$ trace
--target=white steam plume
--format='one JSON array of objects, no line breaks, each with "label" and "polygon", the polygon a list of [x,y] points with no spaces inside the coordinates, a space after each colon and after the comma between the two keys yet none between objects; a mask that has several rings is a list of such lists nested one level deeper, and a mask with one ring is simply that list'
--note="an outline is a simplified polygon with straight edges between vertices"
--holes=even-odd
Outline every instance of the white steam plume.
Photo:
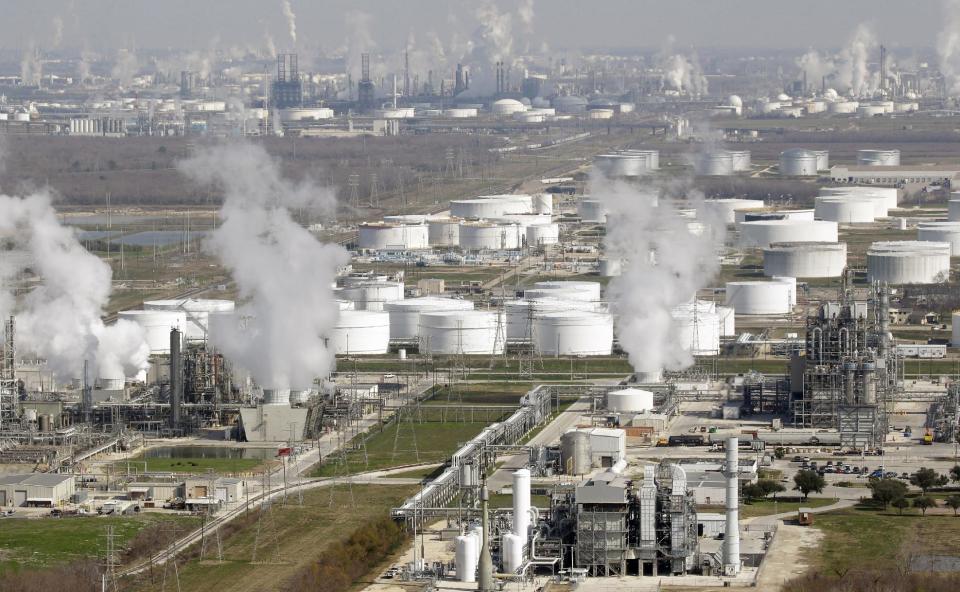
[{"label": "white steam plume", "polygon": [[283,15],[287,22],[288,32],[293,46],[296,46],[297,38],[296,16],[292,8],[290,0],[281,0]]},{"label": "white steam plume", "polygon": [[111,77],[118,81],[121,86],[129,86],[139,70],[139,65],[136,55],[132,52],[126,49],[119,50],[111,72]]},{"label": "white steam plume", "polygon": [[601,200],[608,212],[605,245],[608,256],[623,260],[622,274],[612,279],[608,287],[608,295],[615,310],[617,336],[636,372],[658,374],[662,370],[679,370],[691,365],[694,359],[680,338],[673,315],[674,308],[692,301],[699,289],[705,287],[718,270],[717,247],[722,244],[725,227],[722,222],[709,219],[702,206],[703,198],[699,192],[687,191],[683,206],[696,208],[704,230],[698,233],[691,229],[690,220],[679,215],[679,201],[671,193],[683,190],[681,186],[662,186],[648,182],[638,185],[597,176],[595,172],[590,184],[592,196]]},{"label": "white steam plume", "polygon": [[21,58],[20,71],[22,84],[26,86],[38,86],[42,78],[42,62],[37,48],[31,43],[24,51]]},{"label": "white steam plume", "polygon": [[[40,192],[23,198],[0,195],[0,235],[14,248],[5,253],[7,262],[0,276],[3,286],[0,313],[16,315],[18,343],[21,349],[44,357],[57,378],[64,381],[81,376],[84,361],[91,362],[90,370],[105,378],[133,377],[146,369],[149,350],[140,326],[124,319],[106,327],[101,319],[111,291],[111,270],[107,264],[84,249],[71,229],[60,225],[48,193]],[[11,294],[14,277],[26,267],[39,277],[39,283],[17,304]],[[21,264],[15,263],[19,253]]]},{"label": "white steam plume", "polygon": [[532,31],[535,13],[534,8],[534,0],[520,0],[518,7],[518,15],[527,32]]},{"label": "white steam plume", "polygon": [[938,56],[940,72],[945,76],[948,93],[954,96],[960,95],[960,0],[943,0],[943,7],[944,20],[943,27],[937,37],[936,48]]},{"label": "white steam plume", "polygon": [[[345,51],[347,72],[358,75],[361,67],[361,55],[375,50],[377,46],[371,33],[370,27],[372,15],[366,12],[358,10],[352,10],[345,13],[346,43]],[[377,78],[372,71],[371,78]],[[373,69],[374,64],[370,63]]]},{"label": "white steam plume", "polygon": [[832,76],[836,71],[836,65],[832,58],[822,55],[815,50],[811,49],[797,60],[797,65],[806,75],[808,85],[818,88],[823,80]]},{"label": "white steam plume", "polygon": [[282,177],[279,167],[261,147],[247,144],[230,144],[211,148],[180,164],[180,169],[190,178],[202,184],[222,186],[225,198],[220,214],[223,223],[212,235],[207,245],[231,273],[242,301],[237,314],[249,320],[244,328],[232,327],[226,333],[218,331],[213,335],[214,344],[230,359],[249,370],[262,388],[310,389],[315,378],[327,375],[333,369],[334,355],[324,340],[335,326],[339,314],[332,288],[337,268],[350,260],[347,252],[338,245],[321,243],[309,232],[293,220],[288,208],[310,206],[330,211],[335,205],[334,192],[307,184],[295,184]]},{"label": "white steam plume", "polygon": [[63,41],[64,24],[63,20],[58,14],[52,18],[52,26],[53,32],[51,44],[53,48],[58,48]]},{"label": "white steam plume", "polygon": [[868,59],[875,51],[877,44],[875,36],[869,26],[861,23],[857,28],[840,55],[837,75],[838,87],[854,96],[870,96],[877,87],[878,79],[872,76],[868,68]]}]

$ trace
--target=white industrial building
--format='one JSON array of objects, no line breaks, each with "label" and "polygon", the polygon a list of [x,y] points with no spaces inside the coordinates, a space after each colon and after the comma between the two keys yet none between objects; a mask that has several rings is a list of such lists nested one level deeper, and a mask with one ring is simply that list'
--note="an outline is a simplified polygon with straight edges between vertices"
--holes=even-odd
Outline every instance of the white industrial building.
[{"label": "white industrial building", "polygon": [[885,166],[868,166],[860,165],[856,166],[838,165],[830,168],[830,178],[837,183],[894,185],[907,183],[928,184],[952,183],[960,171],[960,167],[939,165]]},{"label": "white industrial building", "polygon": [[749,247],[765,248],[774,243],[795,242],[838,242],[838,223],[833,221],[813,220],[797,220],[785,219],[783,220],[760,220],[744,222],[739,225],[740,235],[740,246]]},{"label": "white industrial building", "polygon": [[803,242],[801,243],[774,243],[764,249],[764,275],[769,277],[776,276],[786,276],[798,278],[824,278],[839,277],[847,265],[847,243],[831,242]]},{"label": "white industrial building", "polygon": [[780,315],[789,313],[796,296],[796,289],[786,282],[776,281],[742,281],[738,282],[728,282],[726,286],[725,305],[733,307],[737,315]]},{"label": "white industrial building", "polygon": [[74,476],[68,474],[42,473],[0,475],[0,507],[22,507],[26,506],[45,507],[53,507],[60,506],[69,501],[75,492]]},{"label": "white industrial building", "polygon": [[869,282],[885,282],[891,284],[911,284],[942,283],[949,280],[951,247],[950,243],[921,241],[887,241],[873,243],[867,251],[867,278]]}]

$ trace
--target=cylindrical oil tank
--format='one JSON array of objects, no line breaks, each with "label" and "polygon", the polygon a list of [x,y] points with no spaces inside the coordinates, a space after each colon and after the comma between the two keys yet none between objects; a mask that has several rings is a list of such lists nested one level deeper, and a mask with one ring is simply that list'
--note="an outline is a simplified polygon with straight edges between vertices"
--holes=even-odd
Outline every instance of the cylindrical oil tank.
[{"label": "cylindrical oil tank", "polygon": [[882,105],[872,104],[860,104],[857,110],[857,115],[860,117],[873,117],[878,115],[882,115],[886,112],[884,107]]},{"label": "cylindrical oil tank", "polygon": [[698,175],[709,176],[725,176],[732,175],[734,171],[733,155],[728,151],[724,150],[703,152],[696,157],[695,164],[695,170]]},{"label": "cylindrical oil tank", "polygon": [[98,378],[97,383],[98,388],[102,390],[122,390],[125,385],[125,378],[121,376],[122,377],[102,377]]},{"label": "cylindrical oil tank", "polygon": [[263,388],[263,405],[289,405],[291,390],[289,389],[273,389]]},{"label": "cylindrical oil tank", "polygon": [[468,583],[476,582],[477,563],[476,558],[479,554],[479,549],[477,549],[478,538],[471,534],[458,536],[455,539],[455,568],[458,581]]},{"label": "cylindrical oil tank", "polygon": [[532,207],[535,214],[548,215],[552,215],[554,210],[553,201],[553,195],[549,193],[542,193],[538,194],[534,194]]},{"label": "cylindrical oil tank", "polygon": [[857,164],[863,166],[900,166],[900,151],[897,149],[862,149],[857,151]]},{"label": "cylindrical oil tank", "polygon": [[819,220],[832,221],[845,224],[864,223],[870,223],[875,221],[876,206],[873,199],[864,197],[848,196],[820,196],[815,198],[815,217]]},{"label": "cylindrical oil tank", "polygon": [[952,194],[955,198],[950,200],[948,204],[948,220],[960,222],[960,197],[957,196],[957,194]]},{"label": "cylindrical oil tank", "polygon": [[770,278],[773,281],[783,283],[789,286],[790,292],[790,302],[791,306],[796,306],[797,302],[797,282],[796,277],[790,276],[777,275]]},{"label": "cylindrical oil tank", "polygon": [[119,312],[118,318],[135,322],[143,328],[145,340],[149,347],[151,354],[159,354],[170,353],[170,332],[172,328],[176,328],[183,332],[187,326],[187,316],[185,311],[179,310],[131,310]]},{"label": "cylindrical oil tank", "polygon": [[491,112],[495,115],[511,115],[515,113],[521,112],[526,110],[526,107],[520,101],[513,99],[505,98],[493,102],[491,106]]},{"label": "cylindrical oil tank", "polygon": [[673,324],[673,329],[676,333],[676,342],[680,344],[683,349],[693,355],[706,356],[719,354],[720,344],[720,319],[715,310],[706,310],[699,306],[682,306],[674,308],[671,313]]},{"label": "cylindrical oil tank", "polygon": [[401,224],[421,224],[425,223],[427,218],[426,215],[416,214],[401,214],[399,215],[389,215],[383,216],[382,221],[386,223]]},{"label": "cylindrical oil tank", "polygon": [[602,154],[594,157],[593,164],[594,168],[601,172],[608,177],[635,177],[647,174],[649,170],[646,157],[642,155],[617,153],[613,154]]},{"label": "cylindrical oil tank", "polygon": [[591,450],[589,434],[585,432],[573,429],[564,433],[561,437],[561,463],[565,474],[573,475],[581,475],[590,472],[591,468]]},{"label": "cylindrical oil tank", "polygon": [[912,241],[887,241],[873,243],[867,251],[867,278],[869,282],[885,282],[891,284],[913,284],[942,283],[949,280],[951,244],[944,242]]},{"label": "cylindrical oil tank", "polygon": [[52,430],[53,422],[53,416],[49,414],[39,415],[38,422],[38,430],[42,433],[49,432]]},{"label": "cylindrical oil tank", "polygon": [[340,311],[337,324],[329,337],[330,348],[338,355],[362,355],[383,354],[387,353],[389,346],[390,331],[389,314],[385,312],[360,310],[361,311]]},{"label": "cylindrical oil tank", "polygon": [[533,319],[533,340],[535,350],[542,355],[553,356],[586,356],[611,355],[613,340],[613,319],[609,313],[600,313],[572,310],[536,314]]},{"label": "cylindrical oil tank", "polygon": [[439,218],[427,220],[428,238],[429,245],[433,247],[453,247],[459,245],[460,227],[462,221],[456,218]]},{"label": "cylindrical oil tank", "polygon": [[727,282],[725,304],[734,308],[737,315],[777,315],[790,313],[791,307],[791,299],[790,286],[784,282],[762,281],[743,281],[739,282]]},{"label": "cylindrical oil tank", "polygon": [[613,413],[640,413],[654,410],[654,392],[636,388],[627,388],[608,392],[606,396],[606,409]]},{"label": "cylindrical oil tank", "polygon": [[[523,548],[525,539],[514,533],[507,533],[502,535],[502,547],[501,551],[503,568],[503,573],[508,574],[514,574],[519,570],[523,563]],[[595,112],[591,110],[591,114]]]},{"label": "cylindrical oil tank", "polygon": [[577,212],[583,223],[606,223],[607,210],[604,204],[601,200],[583,198],[577,202]]},{"label": "cylindrical oil tank", "polygon": [[491,311],[471,310],[461,311],[440,311],[424,312],[420,314],[420,343],[421,353],[442,354],[490,355],[502,353],[506,342],[505,322],[500,313]]},{"label": "cylindrical oil tank", "polygon": [[830,103],[828,107],[828,112],[835,114],[855,114],[859,106],[859,102],[855,101],[845,101],[841,100]]},{"label": "cylindrical oil tank", "polygon": [[380,281],[370,281],[362,283],[358,283],[342,288],[338,294],[339,298],[353,301],[355,310],[363,310],[378,311],[383,310],[385,302],[391,302],[402,300],[404,296],[404,284],[398,282]]},{"label": "cylindrical oil tank", "polygon": [[791,242],[838,242],[838,224],[832,221],[806,220],[787,220],[760,220],[743,223],[739,225],[740,233],[740,245],[744,247],[752,247],[765,248],[774,243]]},{"label": "cylindrical oil tank", "polygon": [[524,214],[533,212],[533,196],[524,194],[505,194],[503,195],[492,195],[480,196],[470,199],[454,200],[450,201],[450,213],[452,217],[467,218],[495,218],[511,214]]},{"label": "cylindrical oil tank", "polygon": [[506,321],[507,338],[511,340],[528,339],[533,333],[533,318],[538,315],[554,312],[571,310],[596,311],[596,304],[592,302],[567,298],[560,296],[547,296],[534,299],[523,299],[511,300],[504,303],[504,309]]},{"label": "cylindrical oil tank", "polygon": [[740,172],[749,171],[751,168],[751,155],[750,151],[744,150],[732,150],[728,151],[731,156],[733,169],[734,172]]},{"label": "cylindrical oil tank", "polygon": [[521,225],[514,223],[491,223],[479,222],[464,222],[460,228],[460,248],[467,250],[513,250],[521,247]]},{"label": "cylindrical oil tank", "polygon": [[818,193],[822,196],[829,195],[849,195],[872,196],[878,196],[886,198],[887,210],[895,209],[898,207],[899,197],[899,190],[894,187],[852,186],[841,186],[837,187],[821,187]]},{"label": "cylindrical oil tank", "polygon": [[377,222],[359,224],[357,245],[360,249],[377,250],[391,250],[424,249],[429,247],[428,234],[428,227],[424,224],[410,224]]},{"label": "cylindrical oil tank", "polygon": [[763,210],[735,210],[735,221],[738,226],[745,222],[749,222],[769,220],[812,221],[815,219],[813,209],[794,210],[786,210],[770,208],[766,208]]},{"label": "cylindrical oil tank", "polygon": [[450,298],[428,297],[422,297],[384,303],[383,309],[390,314],[390,339],[395,340],[410,340],[419,338],[420,314],[424,312],[450,310],[473,310],[473,302],[466,300],[459,300]]},{"label": "cylindrical oil tank", "polygon": [[600,258],[598,261],[598,272],[601,277],[616,277],[622,274],[622,260],[618,258]]},{"label": "cylindrical oil tank", "polygon": [[622,154],[642,156],[646,159],[648,169],[653,170],[659,169],[659,150],[643,149],[628,149],[621,151]]},{"label": "cylindrical oil tank", "polygon": [[218,299],[175,299],[171,300],[162,300],[144,301],[144,310],[181,310],[186,313],[187,323],[184,332],[185,338],[189,340],[202,340],[207,338],[209,313],[233,312],[235,305],[234,301]]},{"label": "cylindrical oil tank", "polygon": [[804,278],[824,278],[839,277],[847,264],[847,243],[815,242],[794,243],[786,242],[772,244],[764,249],[764,274],[769,277],[776,276],[784,276]]},{"label": "cylindrical oil tank", "polygon": [[474,108],[450,108],[443,111],[443,115],[446,117],[455,119],[468,118],[474,118],[478,116],[478,109]]},{"label": "cylindrical oil tank", "polygon": [[952,346],[960,348],[960,310],[952,312]]},{"label": "cylindrical oil tank", "polygon": [[951,256],[956,257],[960,257],[960,221],[955,222],[923,222],[918,225],[918,240],[922,241],[945,242],[951,244]]},{"label": "cylindrical oil tank", "polygon": [[720,332],[720,337],[732,337],[736,335],[735,316],[735,310],[731,307],[721,306],[717,306],[716,311],[719,320]]},{"label": "cylindrical oil tank", "polygon": [[538,281],[533,284],[533,288],[544,290],[556,290],[562,292],[567,292],[573,290],[577,292],[585,292],[589,295],[588,299],[592,301],[599,301],[601,296],[601,285],[599,282],[585,281],[551,280],[549,281]]},{"label": "cylindrical oil tank", "polygon": [[535,247],[539,246],[557,244],[559,241],[559,225],[555,223],[535,225],[526,227],[526,245],[530,247]]},{"label": "cylindrical oil tank", "polygon": [[818,155],[812,151],[800,148],[796,148],[783,151],[780,155],[780,166],[779,171],[781,176],[816,176],[818,171]]},{"label": "cylindrical oil tank", "polygon": [[731,198],[726,198],[722,199],[710,199],[702,202],[702,207],[706,216],[727,224],[734,224],[736,219],[735,213],[740,210],[757,210],[762,209],[766,206],[762,200]]},{"label": "cylindrical oil tank", "polygon": [[830,167],[829,162],[829,151],[825,150],[811,150],[817,157],[817,171],[828,171]]}]

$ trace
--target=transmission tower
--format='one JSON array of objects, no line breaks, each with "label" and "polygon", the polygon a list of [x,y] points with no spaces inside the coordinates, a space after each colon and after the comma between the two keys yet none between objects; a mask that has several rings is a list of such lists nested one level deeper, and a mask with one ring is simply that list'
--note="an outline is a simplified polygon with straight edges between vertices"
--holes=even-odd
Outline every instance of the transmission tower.
[{"label": "transmission tower", "polygon": [[445,153],[445,167],[444,176],[449,178],[454,176],[455,172],[455,163],[456,159],[455,154],[452,148],[448,148]]},{"label": "transmission tower", "polygon": [[350,190],[349,201],[350,206],[354,209],[359,209],[360,205],[359,200],[359,174],[351,174],[348,178],[348,186]]},{"label": "transmission tower", "polygon": [[371,173],[370,178],[369,198],[370,206],[378,209],[380,205],[379,200],[379,183],[377,173]]},{"label": "transmission tower", "polygon": [[[416,462],[420,463],[420,458],[415,425],[416,422],[422,420],[420,416],[420,410],[419,399],[415,398],[412,400],[403,401],[396,411],[395,420],[395,426],[394,443],[392,456],[392,460],[396,459],[398,452],[413,452]],[[409,439],[409,448],[401,448],[401,440],[405,438]],[[403,434],[406,431],[408,435]]]},{"label": "transmission tower", "polygon": [[[334,505],[336,488],[339,481],[344,480],[346,481],[352,508],[356,505],[353,489],[353,480],[352,471],[348,460],[347,449],[349,445],[349,433],[350,429],[348,424],[337,431],[337,448],[333,454],[334,472],[330,486],[330,492],[329,505],[332,509]],[[364,455],[366,459],[365,451]]]},{"label": "transmission tower", "polygon": [[102,589],[105,590],[109,589],[118,592],[118,585],[116,577],[116,569],[119,564],[118,551],[116,543],[117,535],[115,533],[113,524],[106,527],[104,537],[106,541],[106,548],[104,558],[104,573],[102,577]]},{"label": "transmission tower", "polygon": [[397,184],[398,192],[400,200],[401,208],[401,213],[406,213],[407,207],[407,200],[405,191],[403,175],[401,171],[398,171],[398,177]]},{"label": "transmission tower", "polygon": [[534,322],[535,310],[532,302],[527,304],[527,312],[526,316],[524,337],[519,347],[518,356],[518,374],[521,379],[532,379],[536,369],[542,366],[542,360],[535,344],[534,333]]},{"label": "transmission tower", "polygon": [[[266,547],[273,546],[273,563],[279,563],[280,556],[279,547],[279,534],[277,530],[273,513],[273,502],[267,497],[270,490],[270,470],[265,470],[262,475],[262,489],[264,497],[260,505],[251,559],[251,563],[257,563],[258,552],[261,546]],[[267,563],[265,560],[260,563]]]},{"label": "transmission tower", "polygon": [[167,574],[172,569],[175,588],[176,592],[181,592],[181,588],[179,576],[179,571],[177,563],[177,528],[174,523],[165,531],[169,534],[170,544],[167,553],[167,559],[164,565],[164,569],[162,575],[161,592],[166,592],[167,580]]}]

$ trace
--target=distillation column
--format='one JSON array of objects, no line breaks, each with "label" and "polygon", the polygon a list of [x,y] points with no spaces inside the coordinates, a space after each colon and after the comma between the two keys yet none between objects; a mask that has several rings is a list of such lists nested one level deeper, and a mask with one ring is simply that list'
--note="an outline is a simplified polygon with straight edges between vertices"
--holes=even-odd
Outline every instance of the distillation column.
[{"label": "distillation column", "polygon": [[726,504],[726,526],[723,550],[723,569],[724,575],[733,576],[739,574],[741,565],[740,558],[740,550],[738,506],[739,485],[738,452],[739,442],[737,437],[730,437],[726,442],[726,469],[724,474],[727,481]]}]

